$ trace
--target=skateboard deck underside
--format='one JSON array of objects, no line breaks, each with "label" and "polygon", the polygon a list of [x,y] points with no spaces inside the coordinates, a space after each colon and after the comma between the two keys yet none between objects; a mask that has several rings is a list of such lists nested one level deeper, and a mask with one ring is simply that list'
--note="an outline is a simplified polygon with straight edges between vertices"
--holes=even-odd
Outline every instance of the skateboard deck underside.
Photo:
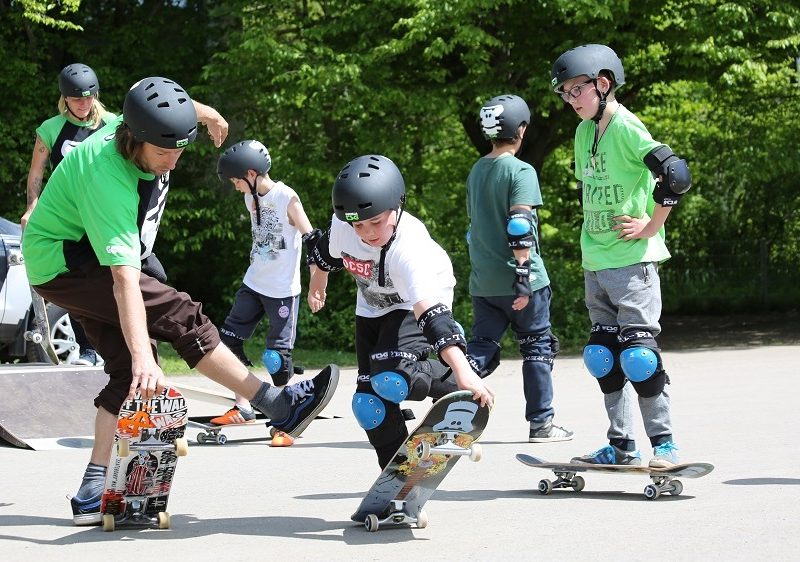
[{"label": "skateboard deck underside", "polygon": [[[382,516],[391,508],[395,500],[404,502],[404,512],[412,516],[416,516],[458,460],[460,455],[437,453],[436,446],[447,432],[453,437],[452,444],[467,450],[481,434],[488,420],[489,410],[472,401],[471,392],[459,391],[448,395],[437,401],[420,424],[412,433],[374,483],[351,518],[353,521],[362,522],[371,514]],[[468,419],[447,423],[447,416],[452,416],[455,411]],[[423,441],[430,450],[430,457],[422,459]],[[466,421],[470,427],[468,431],[456,430],[465,428],[460,421]]]},{"label": "skateboard deck underside", "polygon": [[177,462],[175,440],[183,437],[187,423],[187,412],[186,401],[178,391],[167,386],[162,394],[146,402],[136,398],[124,404],[119,415],[116,436],[117,445],[121,440],[128,440],[130,452],[125,456],[121,456],[116,445],[112,450],[112,454],[108,469],[101,511],[115,516],[118,524],[152,524],[160,511],[165,513]]}]

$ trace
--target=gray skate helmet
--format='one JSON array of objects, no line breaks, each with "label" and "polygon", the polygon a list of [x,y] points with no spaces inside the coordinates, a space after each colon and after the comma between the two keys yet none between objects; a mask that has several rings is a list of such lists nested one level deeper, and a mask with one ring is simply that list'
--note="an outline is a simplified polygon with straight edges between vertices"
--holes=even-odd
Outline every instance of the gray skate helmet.
[{"label": "gray skate helmet", "polygon": [[271,159],[267,148],[260,142],[256,140],[245,140],[231,146],[219,157],[217,165],[217,173],[221,181],[225,182],[231,178],[244,179],[249,169],[255,170],[259,176],[265,174],[271,169]]},{"label": "gray skate helmet", "polygon": [[74,63],[63,68],[59,74],[59,90],[62,96],[67,97],[87,97],[98,93],[99,89],[99,82],[95,73],[90,67],[84,64]]},{"label": "gray skate helmet", "polygon": [[592,80],[596,80],[602,71],[606,70],[610,73],[617,88],[625,83],[624,69],[621,61],[615,52],[607,46],[598,44],[585,44],[564,52],[554,63],[551,72],[551,85],[556,92],[564,82],[577,76],[586,75]]},{"label": "gray skate helmet", "polygon": [[396,165],[388,158],[378,155],[365,155],[352,160],[339,172],[333,186],[332,201],[336,217],[345,222],[351,223],[370,219],[387,210],[401,208],[405,200],[405,185],[403,177]]},{"label": "gray skate helmet", "polygon": [[511,94],[504,94],[493,98],[484,104],[480,111],[481,128],[485,137],[489,139],[511,139],[515,138],[520,125],[530,123],[530,110],[525,100],[518,96]]},{"label": "gray skate helmet", "polygon": [[125,97],[123,108],[123,121],[129,128],[137,141],[146,142],[162,148],[172,149],[185,147],[196,139],[197,131],[197,117],[195,108],[189,95],[180,85],[169,79],[161,77],[148,77],[134,84]]}]

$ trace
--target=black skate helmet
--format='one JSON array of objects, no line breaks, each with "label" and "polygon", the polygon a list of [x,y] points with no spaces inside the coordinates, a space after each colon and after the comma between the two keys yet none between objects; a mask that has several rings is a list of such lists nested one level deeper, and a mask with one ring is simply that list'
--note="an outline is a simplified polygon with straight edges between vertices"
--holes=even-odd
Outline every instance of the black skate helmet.
[{"label": "black skate helmet", "polygon": [[197,117],[193,102],[187,92],[177,83],[169,79],[161,77],[148,77],[134,84],[125,97],[123,108],[123,121],[129,128],[137,141],[146,142],[162,148],[172,149],[185,147],[196,139],[197,131]]},{"label": "black skate helmet", "polygon": [[525,100],[518,96],[510,94],[504,94],[493,98],[484,104],[479,113],[483,135],[489,139],[515,139],[520,125],[530,123],[530,110]]},{"label": "black skate helmet", "polygon": [[217,167],[217,173],[221,181],[225,182],[231,178],[244,179],[248,170],[255,170],[258,175],[265,175],[271,169],[271,159],[267,148],[260,142],[256,140],[247,140],[236,143],[225,150],[218,160]]},{"label": "black skate helmet", "polygon": [[98,93],[99,89],[99,82],[95,73],[90,67],[84,64],[74,63],[63,68],[59,75],[59,89],[62,96],[67,97],[87,97]]},{"label": "black skate helmet", "polygon": [[624,69],[621,61],[615,52],[608,46],[597,44],[585,44],[564,52],[554,63],[551,72],[551,85],[557,93],[561,85],[568,80],[577,76],[586,75],[592,80],[596,80],[602,71],[608,71],[617,87],[625,83]]},{"label": "black skate helmet", "polygon": [[405,200],[405,185],[403,177],[396,165],[388,157],[377,155],[365,155],[352,160],[339,172],[333,186],[332,201],[336,217],[345,222],[351,223],[370,219],[387,210],[401,208]]}]

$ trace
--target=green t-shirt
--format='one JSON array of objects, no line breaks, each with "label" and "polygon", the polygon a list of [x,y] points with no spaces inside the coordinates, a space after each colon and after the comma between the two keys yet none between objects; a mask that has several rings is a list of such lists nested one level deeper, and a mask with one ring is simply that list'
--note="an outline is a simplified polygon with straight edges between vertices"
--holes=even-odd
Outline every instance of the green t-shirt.
[{"label": "green t-shirt", "polygon": [[[537,223],[536,208],[543,204],[536,172],[532,166],[509,154],[498,158],[480,158],[474,165],[467,179],[467,210],[470,220],[469,253],[471,265],[469,288],[471,296],[505,296],[514,294],[512,287],[515,277],[515,269],[508,264],[515,259],[513,253],[509,247],[506,228],[507,214],[513,205],[528,205],[533,207],[534,223]],[[534,291],[549,285],[549,279],[539,251],[538,224],[534,224],[535,242],[530,252],[531,268],[530,285]]]},{"label": "green t-shirt", "polygon": [[120,116],[74,148],[55,169],[32,214],[23,234],[22,245],[28,278],[32,285],[42,284],[67,271],[92,259],[105,266],[124,265],[140,268],[143,246],[141,241],[142,227],[146,214],[140,211],[140,191],[143,185],[152,185],[157,178],[153,175],[142,171],[116,151],[114,133],[121,120]]},{"label": "green t-shirt", "polygon": [[113,114],[105,112],[98,128],[90,128],[95,124],[91,122],[80,122],[69,120],[62,114],[57,115],[46,120],[36,129],[36,134],[50,151],[50,158],[51,168],[55,168],[73,148],[111,121],[117,117]]},{"label": "green t-shirt", "polygon": [[590,158],[596,124],[591,120],[582,121],[575,133],[575,177],[583,183],[583,223],[581,233],[582,267],[591,271],[623,267],[643,262],[662,262],[670,257],[665,242],[663,229],[651,238],[626,241],[618,237],[618,231],[613,230],[615,216],[626,215],[637,218],[652,214],[655,204],[652,194],[656,183],[642,159],[652,150],[662,144],[653,140],[641,121],[621,104],[599,141],[594,162]]}]

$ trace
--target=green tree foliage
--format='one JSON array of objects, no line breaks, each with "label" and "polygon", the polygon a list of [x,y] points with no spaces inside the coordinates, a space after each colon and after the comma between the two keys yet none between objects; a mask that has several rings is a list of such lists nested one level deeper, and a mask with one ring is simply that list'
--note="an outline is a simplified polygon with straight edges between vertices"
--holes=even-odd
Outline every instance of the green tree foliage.
[{"label": "green tree foliage", "polygon": [[[15,93],[0,110],[1,179],[14,193],[0,204],[4,215],[21,213],[33,128],[55,110],[57,71],[77,59],[98,71],[107,105],[119,111],[125,91],[136,78],[152,74],[175,77],[199,99],[216,107],[231,121],[230,143],[246,138],[259,138],[269,147],[274,160],[272,176],[296,188],[314,225],[325,228],[330,216],[330,188],[337,171],[351,158],[367,153],[383,153],[398,163],[408,183],[408,210],[421,218],[452,258],[457,275],[456,316],[470,326],[464,181],[473,161],[488,148],[478,126],[477,113],[482,101],[505,91],[522,95],[531,106],[532,121],[520,156],[537,168],[546,205],[540,211],[544,255],[554,286],[553,318],[556,332],[574,344],[584,339],[588,321],[583,306],[578,240],[581,213],[570,169],[576,115],[552,93],[549,78],[552,61],[566,49],[589,42],[610,44],[623,58],[628,82],[618,91],[621,102],[640,116],[655,137],[689,160],[695,181],[693,189],[668,219],[668,242],[675,257],[664,265],[665,306],[671,309],[706,307],[798,306],[800,295],[788,282],[800,263],[797,166],[798,70],[795,61],[800,52],[800,8],[791,0],[637,0],[297,0],[288,2],[143,0],[134,3],[84,0],[77,11],[53,15],[70,26],[45,25],[26,15],[38,1],[1,5],[0,53],[7,63],[0,85]],[[177,169],[157,247],[175,284],[204,302],[214,319],[221,322],[248,262],[249,227],[240,196],[215,178],[216,150],[206,140],[189,149]],[[313,317],[302,307],[300,346],[314,346],[319,340],[345,349],[352,347],[353,283],[345,274],[332,275],[327,308]],[[768,295],[762,288],[765,269],[772,276]]]}]

